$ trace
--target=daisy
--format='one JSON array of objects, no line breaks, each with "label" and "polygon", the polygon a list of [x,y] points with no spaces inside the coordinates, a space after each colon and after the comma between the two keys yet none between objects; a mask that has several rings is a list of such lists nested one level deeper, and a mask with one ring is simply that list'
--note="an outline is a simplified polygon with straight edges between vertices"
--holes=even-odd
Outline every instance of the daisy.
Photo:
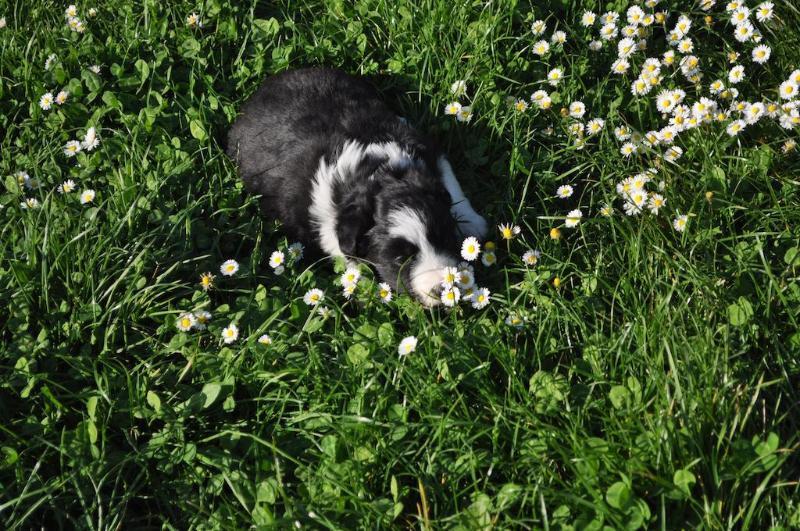
[{"label": "daisy", "polygon": [[285,256],[283,252],[279,251],[274,251],[270,256],[269,260],[269,264],[271,268],[276,269],[284,266],[285,260]]},{"label": "daisy", "polygon": [[618,58],[627,58],[631,56],[636,50],[636,42],[631,38],[626,37],[620,40],[617,45],[618,49]]},{"label": "daisy", "polygon": [[670,113],[674,108],[678,102],[673,92],[668,90],[664,90],[659,93],[656,99],[657,107],[658,111],[664,113]]},{"label": "daisy", "polygon": [[178,317],[175,323],[176,328],[181,331],[185,332],[191,330],[195,326],[197,321],[195,315],[191,313],[181,313]]},{"label": "daisy", "polygon": [[316,288],[312,288],[306,292],[303,298],[304,303],[310,306],[316,306],[321,303],[324,299],[324,292],[320,289]]},{"label": "daisy", "polygon": [[357,283],[353,283],[351,284],[345,284],[343,287],[343,295],[345,299],[349,300],[355,292],[357,287]]},{"label": "daisy", "polygon": [[626,158],[630,156],[637,151],[636,145],[630,142],[627,142],[622,145],[620,149],[620,153]]},{"label": "daisy", "polygon": [[356,267],[348,267],[342,275],[341,280],[343,286],[348,286],[358,284],[358,281],[361,277],[361,271]]},{"label": "daisy", "polygon": [[304,251],[304,247],[302,243],[296,242],[288,245],[287,251],[291,259],[295,261],[300,260],[303,256]]},{"label": "daisy", "polygon": [[527,250],[522,256],[522,261],[527,265],[532,266],[537,264],[539,259],[541,255],[540,251],[536,250]]},{"label": "daisy", "polygon": [[750,10],[746,6],[742,5],[736,9],[731,13],[731,22],[735,25],[739,25],[744,23],[748,21],[750,14]]},{"label": "daisy", "polygon": [[608,11],[602,15],[601,19],[602,23],[607,24],[616,24],[619,19],[619,14],[612,11]]},{"label": "daisy", "polygon": [[418,343],[417,337],[413,336],[408,336],[403,339],[400,343],[398,347],[398,353],[400,356],[407,355],[415,351]]},{"label": "daisy", "polygon": [[593,26],[596,21],[597,16],[594,12],[590,11],[585,11],[581,18],[581,24],[585,27]]},{"label": "daisy", "polygon": [[684,54],[688,54],[692,52],[694,48],[693,42],[691,38],[685,38],[678,42],[677,48],[679,52]]},{"label": "daisy", "polygon": [[[209,272],[201,274],[199,283],[201,287],[204,291],[208,291],[214,287],[214,283],[215,276]],[[238,269],[238,263],[237,266]]]},{"label": "daisy", "polygon": [[574,209],[568,213],[564,223],[567,228],[572,228],[578,225],[582,217],[582,212],[578,209]]},{"label": "daisy", "polygon": [[212,319],[212,314],[205,310],[200,310],[193,313],[196,320],[195,327],[199,330],[204,330]]},{"label": "daisy", "polygon": [[736,26],[734,32],[734,36],[738,42],[746,42],[752,37],[754,33],[754,29],[753,25],[749,22],[745,22]]},{"label": "daisy", "polygon": [[498,226],[499,230],[503,239],[508,240],[513,239],[516,235],[520,234],[521,230],[519,226],[511,224],[502,224]]},{"label": "daisy", "polygon": [[442,279],[441,283],[442,287],[447,288],[453,286],[455,283],[457,278],[458,270],[456,267],[445,267],[442,272]]},{"label": "daisy", "polygon": [[623,141],[627,140],[631,137],[630,130],[626,126],[619,126],[614,129],[614,134],[618,141]]},{"label": "daisy", "polygon": [[750,125],[757,123],[766,113],[766,108],[764,104],[760,102],[755,102],[747,107],[745,111],[745,121]]},{"label": "daisy", "polygon": [[39,105],[42,110],[48,110],[51,108],[54,101],[54,98],[51,92],[47,92],[41,96],[39,101]]},{"label": "daisy", "polygon": [[87,129],[87,130],[81,143],[82,148],[88,151],[92,151],[99,145],[100,141],[99,137],[97,135],[96,130],[93,126]]},{"label": "daisy", "polygon": [[34,198],[26,198],[25,201],[24,201],[20,203],[20,207],[23,209],[34,209],[38,208],[40,204],[39,203],[38,199]]},{"label": "daisy", "polygon": [[95,8],[90,8],[87,12],[90,17],[95,17],[97,14],[97,9]]},{"label": "daisy", "polygon": [[676,57],[676,53],[672,50],[668,50],[668,51],[664,53],[662,57],[662,61],[661,61],[664,66],[670,66],[674,64]]},{"label": "daisy", "polygon": [[735,84],[739,83],[743,80],[745,76],[744,71],[744,67],[741,65],[737,65],[732,68],[729,73],[728,78],[730,83]]},{"label": "daisy", "polygon": [[600,39],[607,41],[611,40],[617,36],[618,30],[615,24],[606,24],[601,27],[600,32]]},{"label": "daisy", "polygon": [[543,34],[546,30],[546,23],[542,20],[537,20],[532,23],[531,29],[534,35],[539,35]]},{"label": "daisy", "polygon": [[797,142],[796,141],[792,139],[788,139],[783,145],[781,149],[784,154],[786,154],[792,151],[796,148],[797,144]]},{"label": "daisy", "polygon": [[62,90],[57,94],[55,98],[55,102],[59,105],[63,105],[67,100],[70,92]]},{"label": "daisy", "polygon": [[563,31],[555,31],[552,36],[550,41],[554,44],[564,44],[566,41],[566,33]]},{"label": "daisy", "polygon": [[524,327],[524,321],[521,317],[516,314],[510,314],[505,320],[505,324],[514,328],[518,329]]},{"label": "daisy", "polygon": [[609,204],[605,204],[599,209],[600,215],[601,215],[605,217],[609,217],[613,215],[613,207]]},{"label": "daisy", "polygon": [[451,85],[450,90],[454,97],[458,98],[466,94],[467,89],[465,80],[457,80]]},{"label": "daisy", "polygon": [[44,65],[45,70],[50,70],[53,64],[57,59],[57,55],[55,53],[51,53],[47,58]]},{"label": "daisy", "polygon": [[605,123],[603,119],[599,118],[596,118],[591,120],[587,123],[586,128],[587,134],[591,136],[596,134],[600,132],[604,127]]},{"label": "daisy", "polygon": [[616,60],[612,63],[611,69],[614,74],[621,75],[627,72],[630,67],[630,63],[625,59],[620,58]]},{"label": "daisy", "polygon": [[573,101],[569,106],[569,116],[576,118],[582,118],[585,113],[585,105],[580,101]]},{"label": "daisy", "polygon": [[99,75],[101,71],[101,67],[98,65],[93,65],[89,67],[89,69],[90,71],[97,75]]},{"label": "daisy", "polygon": [[569,185],[561,185],[563,186],[559,186],[556,193],[558,197],[562,198],[566,198],[570,197],[573,193],[573,187]]},{"label": "daisy", "polygon": [[64,13],[65,17],[76,17],[78,13],[77,11],[77,7],[74,5],[69,5],[66,9]]},{"label": "daisy", "polygon": [[591,40],[588,46],[591,51],[598,51],[603,48],[602,47],[603,45],[602,41],[596,40]]},{"label": "daisy", "polygon": [[517,99],[514,103],[513,106],[516,111],[520,112],[524,112],[528,108],[528,104],[525,100],[521,99]]},{"label": "daisy", "polygon": [[74,157],[77,153],[81,151],[82,148],[80,143],[75,140],[67,142],[63,148],[63,153],[69,158]]},{"label": "daisy", "polygon": [[467,123],[471,121],[473,114],[470,106],[462,106],[459,112],[455,115],[458,122],[463,122]]},{"label": "daisy", "polygon": [[477,238],[473,237],[468,237],[463,241],[461,249],[461,255],[464,259],[468,261],[472,261],[476,259],[480,252],[481,248]]},{"label": "daisy", "polygon": [[481,256],[481,261],[484,266],[489,267],[495,264],[497,260],[494,252],[486,251]]},{"label": "daisy", "polygon": [[779,88],[779,94],[782,99],[790,100],[797,96],[798,92],[798,85],[792,80],[787,80],[782,83]]},{"label": "daisy", "polygon": [[449,115],[456,116],[461,111],[462,107],[460,103],[454,101],[450,103],[445,106],[445,115]]},{"label": "daisy", "polygon": [[726,129],[727,134],[731,136],[736,136],[745,127],[746,123],[742,120],[735,120],[728,125]]},{"label": "daisy", "polygon": [[721,80],[716,80],[710,84],[709,89],[712,94],[720,94],[725,88],[724,82]]},{"label": "daisy", "polygon": [[74,181],[70,179],[68,179],[58,186],[57,191],[62,194],[70,193],[75,190],[76,185]]},{"label": "daisy", "polygon": [[676,231],[680,232],[684,232],[688,221],[688,215],[678,215],[673,221],[673,226]]},{"label": "daisy", "polygon": [[628,9],[626,13],[627,17],[627,21],[632,25],[636,25],[641,24],[645,16],[644,11],[638,6],[634,5]]},{"label": "daisy", "polygon": [[264,334],[259,337],[257,341],[261,344],[264,345],[271,345],[273,342],[272,338],[267,334]]},{"label": "daisy", "polygon": [[389,303],[392,299],[392,291],[390,286],[386,283],[380,283],[378,286],[378,293],[379,297],[383,303]]},{"label": "daisy", "polygon": [[479,288],[472,294],[471,299],[472,307],[478,310],[482,309],[488,305],[490,301],[490,291],[486,288]]},{"label": "daisy", "polygon": [[82,191],[80,195],[80,200],[81,204],[87,204],[92,202],[95,198],[96,194],[94,190],[90,189],[85,189],[87,190]]},{"label": "daisy", "polygon": [[197,27],[202,28],[203,26],[199,16],[195,13],[191,13],[186,19],[186,22],[187,26],[192,27]]},{"label": "daisy", "polygon": [[454,286],[443,289],[440,298],[442,304],[448,307],[453,307],[460,299],[460,289]]},{"label": "daisy", "polygon": [[658,214],[660,208],[664,207],[666,203],[666,199],[661,195],[654,192],[650,197],[648,203],[648,207],[651,212],[656,215]]},{"label": "daisy", "polygon": [[231,276],[238,272],[240,266],[239,266],[238,262],[232,259],[229,259],[223,263],[220,267],[220,271],[223,276]]},{"label": "daisy", "polygon": [[763,2],[757,6],[756,11],[756,17],[759,22],[764,22],[769,20],[772,18],[774,5],[772,2]]},{"label": "daisy", "polygon": [[550,229],[549,233],[549,237],[553,240],[559,240],[561,237],[561,232],[559,228],[555,227],[554,227]]},{"label": "daisy", "polygon": [[[561,68],[555,68],[548,71],[547,77],[549,84],[553,86],[557,86],[560,81],[563,77],[563,72]],[[546,96],[546,93],[542,96],[542,97]]]},{"label": "daisy", "polygon": [[532,50],[535,55],[539,56],[543,56],[548,53],[550,46],[548,42],[544,40],[541,40],[536,42],[533,46]]},{"label": "daisy", "polygon": [[458,271],[456,280],[456,284],[459,288],[463,290],[471,287],[475,285],[475,277],[473,272],[471,268],[463,268]]},{"label": "daisy", "polygon": [[683,149],[678,146],[670,146],[667,150],[664,155],[664,159],[670,162],[674,162],[678,160],[683,153]]},{"label": "daisy", "polygon": [[230,323],[227,327],[223,329],[222,333],[222,337],[225,344],[230,344],[234,342],[239,337],[239,332],[238,328],[234,323]]}]

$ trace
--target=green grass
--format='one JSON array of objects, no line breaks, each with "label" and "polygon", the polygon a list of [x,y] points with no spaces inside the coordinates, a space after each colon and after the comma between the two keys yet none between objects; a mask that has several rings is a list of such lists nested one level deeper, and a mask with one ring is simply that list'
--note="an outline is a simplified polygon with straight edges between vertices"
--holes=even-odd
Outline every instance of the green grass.
[{"label": "green grass", "polygon": [[[718,123],[681,133],[682,159],[658,165],[668,206],[659,215],[625,216],[613,188],[618,181],[657,164],[657,148],[624,160],[612,130],[624,122],[643,132],[663,125],[650,95],[636,99],[628,91],[632,79],[608,74],[614,51],[589,52],[589,32],[577,24],[584,9],[622,11],[629,2],[426,0],[133,1],[78,4],[86,33],[69,31],[61,3],[0,0],[8,26],[0,31],[0,297],[0,521],[5,528],[288,528],[294,524],[317,528],[579,529],[626,528],[790,529],[799,527],[800,333],[798,154],[780,149],[795,134],[766,119],[732,139]],[[245,195],[221,144],[238,108],[267,74],[310,64],[333,65],[372,76],[392,106],[442,143],[474,204],[494,223],[515,222],[523,228],[519,238],[498,244],[498,266],[477,268],[478,283],[493,290],[488,309],[426,310],[403,295],[387,306],[376,300],[369,271],[352,301],[345,301],[336,282],[342,264],[300,262],[276,277],[267,264],[271,251],[288,245],[279,228],[259,217],[256,199]],[[707,83],[728,73],[726,51],[738,49],[749,77],[739,87],[742,99],[777,99],[776,88],[800,62],[800,15],[790,2],[776,2],[776,19],[761,27],[773,56],[764,67],[751,63],[718,4],[708,27],[694,1],[663,1],[659,9],[692,14],[695,46]],[[607,128],[579,151],[558,110],[577,98],[587,104],[587,118],[603,117]],[[467,125],[442,114],[453,81],[466,79],[475,118]],[[568,42],[542,58],[532,55],[534,17],[568,33]],[[552,110],[515,112],[505,98],[527,98],[539,87],[554,93]],[[61,147],[95,125],[102,140],[98,149],[67,159]],[[208,330],[181,333],[174,326],[178,313],[201,309],[214,313]],[[302,295],[313,286],[324,288],[331,313],[325,319],[302,304]],[[548,232],[579,205],[585,217],[553,241]],[[37,104],[43,93],[68,89],[69,101],[44,112]],[[693,102],[701,93],[671,69],[662,85],[684,88]],[[398,358],[396,345],[408,334],[420,339],[416,353]],[[663,29],[654,29],[646,55],[659,56],[666,48]],[[554,65],[568,75],[556,90],[541,80]],[[232,257],[243,267],[230,279],[218,275],[219,264]],[[232,321],[241,329],[238,341],[223,345],[220,331]],[[197,282],[204,271],[217,272],[216,287],[205,293]],[[538,265],[526,268],[519,257],[528,249],[542,249]],[[31,191],[19,185],[14,173],[24,170],[40,184]],[[568,182],[576,188],[572,199],[555,199],[555,188]],[[672,229],[675,214],[692,214],[684,234]],[[93,204],[81,205],[77,194],[88,187],[98,192]],[[69,178],[78,190],[62,196],[55,188]],[[188,28],[186,16],[200,13],[204,28]],[[509,314],[525,317],[519,329],[504,324]],[[25,196],[39,199],[40,208],[21,209]],[[611,200],[616,212],[610,219],[597,214]],[[255,341],[265,332],[274,339],[268,347]]]}]

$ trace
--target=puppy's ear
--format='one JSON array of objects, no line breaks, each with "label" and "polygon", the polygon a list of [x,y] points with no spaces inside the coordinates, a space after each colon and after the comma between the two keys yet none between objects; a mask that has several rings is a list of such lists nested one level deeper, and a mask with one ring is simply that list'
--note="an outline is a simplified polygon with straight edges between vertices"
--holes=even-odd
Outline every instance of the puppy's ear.
[{"label": "puppy's ear", "polygon": [[353,174],[349,176],[347,189],[343,190],[342,196],[338,202],[337,225],[336,229],[341,251],[347,256],[360,257],[366,256],[367,250],[367,234],[375,225],[374,218],[375,196],[381,185],[374,179],[373,175],[384,159],[369,156],[363,159]]}]

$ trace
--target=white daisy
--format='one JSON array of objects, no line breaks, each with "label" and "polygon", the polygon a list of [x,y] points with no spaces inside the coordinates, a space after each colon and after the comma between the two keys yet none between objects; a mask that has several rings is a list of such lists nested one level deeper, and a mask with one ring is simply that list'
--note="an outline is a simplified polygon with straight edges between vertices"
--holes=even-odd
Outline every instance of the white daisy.
[{"label": "white daisy", "polygon": [[596,22],[597,16],[594,12],[590,11],[585,11],[581,18],[581,25],[587,27],[592,26]]},{"label": "white daisy", "polygon": [[230,344],[237,340],[239,333],[239,329],[234,323],[230,323],[227,327],[223,329],[222,333],[222,337],[225,344]]},{"label": "white daisy", "polygon": [[662,195],[655,193],[650,195],[648,202],[648,207],[652,214],[657,215],[660,209],[666,205],[666,199]]},{"label": "white daisy", "polygon": [[257,342],[263,345],[271,345],[273,342],[272,338],[267,334],[263,334],[258,338]]},{"label": "white daisy", "polygon": [[573,193],[573,187],[569,185],[561,185],[563,186],[559,186],[556,193],[557,197],[563,198],[567,198],[570,197]]},{"label": "white daisy", "polygon": [[62,194],[71,193],[76,187],[75,181],[68,179],[58,186],[57,191]]},{"label": "white daisy", "polygon": [[197,321],[195,315],[191,313],[181,313],[178,317],[175,323],[176,328],[181,331],[185,332],[191,330],[195,325]]},{"label": "white daisy", "polygon": [[735,120],[729,124],[726,129],[727,134],[731,136],[735,136],[744,129],[746,123],[742,120]]},{"label": "white daisy", "polygon": [[402,339],[398,347],[398,354],[401,356],[407,355],[415,351],[418,343],[417,337],[413,336],[409,336]]},{"label": "white daisy", "polygon": [[688,221],[688,215],[678,215],[673,222],[673,226],[676,231],[680,232],[684,232]]},{"label": "white daisy", "polygon": [[275,251],[271,253],[269,260],[269,264],[271,268],[275,269],[279,267],[284,266],[285,260],[285,256],[283,252],[279,251]]},{"label": "white daisy", "polygon": [[452,307],[459,302],[460,298],[460,292],[459,288],[454,286],[450,286],[442,290],[440,297],[442,304],[448,307]]},{"label": "white daisy", "polygon": [[446,115],[457,116],[460,111],[461,111],[462,107],[460,103],[455,101],[448,103],[445,107],[445,111],[444,111]]},{"label": "white daisy", "polygon": [[586,131],[589,136],[595,135],[601,131],[604,127],[605,123],[603,119],[599,118],[596,118],[589,121],[586,126]]},{"label": "white daisy", "polygon": [[779,93],[781,98],[786,100],[790,100],[796,97],[798,93],[798,84],[790,79],[782,83],[779,88]]},{"label": "white daisy", "polygon": [[467,89],[465,80],[457,80],[451,85],[450,90],[454,97],[458,98],[466,94]]},{"label": "white daisy", "polygon": [[82,191],[80,195],[80,200],[81,204],[87,204],[92,202],[95,198],[96,194],[94,190],[90,189],[85,189],[87,190]]},{"label": "white daisy", "polygon": [[755,16],[759,22],[763,22],[767,21],[771,19],[773,15],[774,3],[766,1],[760,4],[756,7],[756,12]]},{"label": "white daisy", "polygon": [[762,44],[755,47],[752,52],[752,61],[758,64],[762,64],[766,63],[769,59],[771,55],[771,48],[766,45]]},{"label": "white daisy", "polygon": [[542,56],[548,53],[550,46],[548,42],[544,40],[541,40],[534,43],[532,50],[534,54],[538,56]]},{"label": "white daisy", "polygon": [[730,83],[735,84],[739,83],[745,78],[744,67],[741,65],[735,65],[729,72],[728,78]]},{"label": "white daisy", "polygon": [[63,148],[63,153],[69,158],[73,157],[82,150],[81,143],[75,140],[67,142]]},{"label": "white daisy", "polygon": [[565,222],[565,227],[572,228],[578,225],[582,217],[582,212],[578,209],[574,209],[568,213]]},{"label": "white daisy", "polygon": [[541,255],[540,251],[536,250],[527,250],[522,256],[522,261],[527,265],[532,266],[537,264]]},{"label": "white daisy", "polygon": [[212,319],[212,314],[205,310],[200,310],[193,313],[196,320],[195,327],[199,330],[204,330]]},{"label": "white daisy", "polygon": [[[557,86],[563,77],[563,70],[560,68],[552,68],[548,73],[547,77],[549,84],[553,86]],[[547,96],[546,92],[542,97]]]},{"label": "white daisy", "polygon": [[88,151],[92,151],[99,145],[100,141],[96,131],[95,127],[91,127],[87,129],[87,130],[81,143],[82,148]]},{"label": "white daisy", "polygon": [[569,115],[575,118],[581,118],[585,113],[586,109],[584,104],[580,101],[573,101],[569,106]]},{"label": "white daisy", "polygon": [[465,260],[470,261],[475,260],[478,256],[480,252],[481,248],[480,244],[476,237],[468,237],[463,241],[461,249],[461,255]]},{"label": "white daisy", "polygon": [[321,303],[324,299],[324,292],[320,289],[316,288],[312,288],[306,292],[303,298],[304,303],[310,306],[316,306]]},{"label": "white daisy", "polygon": [[50,110],[54,101],[54,98],[51,92],[47,92],[41,96],[39,101],[39,105],[42,110]]},{"label": "white daisy", "polygon": [[62,90],[57,94],[55,98],[55,102],[59,105],[63,105],[67,100],[69,95],[68,91]]},{"label": "white daisy", "polygon": [[22,202],[20,203],[20,207],[23,209],[35,209],[39,207],[40,205],[38,199],[31,197],[32,198],[27,198]]},{"label": "white daisy", "polygon": [[386,283],[380,283],[378,286],[378,293],[379,297],[383,303],[389,303],[392,299],[392,291],[390,286]]},{"label": "white daisy", "polygon": [[222,263],[220,267],[220,271],[223,276],[231,276],[237,273],[240,267],[237,261],[232,259],[229,259]]},{"label": "white daisy", "polygon": [[490,300],[490,291],[486,288],[482,287],[474,291],[470,298],[471,302],[473,308],[479,310],[485,308],[489,304]]}]

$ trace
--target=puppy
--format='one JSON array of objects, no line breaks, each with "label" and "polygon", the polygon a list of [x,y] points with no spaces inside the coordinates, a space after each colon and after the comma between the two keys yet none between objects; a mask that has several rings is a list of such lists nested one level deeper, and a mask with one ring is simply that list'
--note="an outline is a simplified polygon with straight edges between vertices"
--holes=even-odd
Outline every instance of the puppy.
[{"label": "puppy", "polygon": [[411,291],[424,305],[438,305],[444,267],[457,265],[459,244],[464,236],[484,237],[487,229],[486,221],[472,209],[444,155],[410,125],[390,111],[367,82],[335,69],[312,68],[289,71],[270,77],[246,103],[228,135],[228,153],[236,162],[247,191],[260,195],[263,214],[281,221],[290,237],[302,241],[310,251],[364,261],[375,267],[381,279],[398,291]]}]

